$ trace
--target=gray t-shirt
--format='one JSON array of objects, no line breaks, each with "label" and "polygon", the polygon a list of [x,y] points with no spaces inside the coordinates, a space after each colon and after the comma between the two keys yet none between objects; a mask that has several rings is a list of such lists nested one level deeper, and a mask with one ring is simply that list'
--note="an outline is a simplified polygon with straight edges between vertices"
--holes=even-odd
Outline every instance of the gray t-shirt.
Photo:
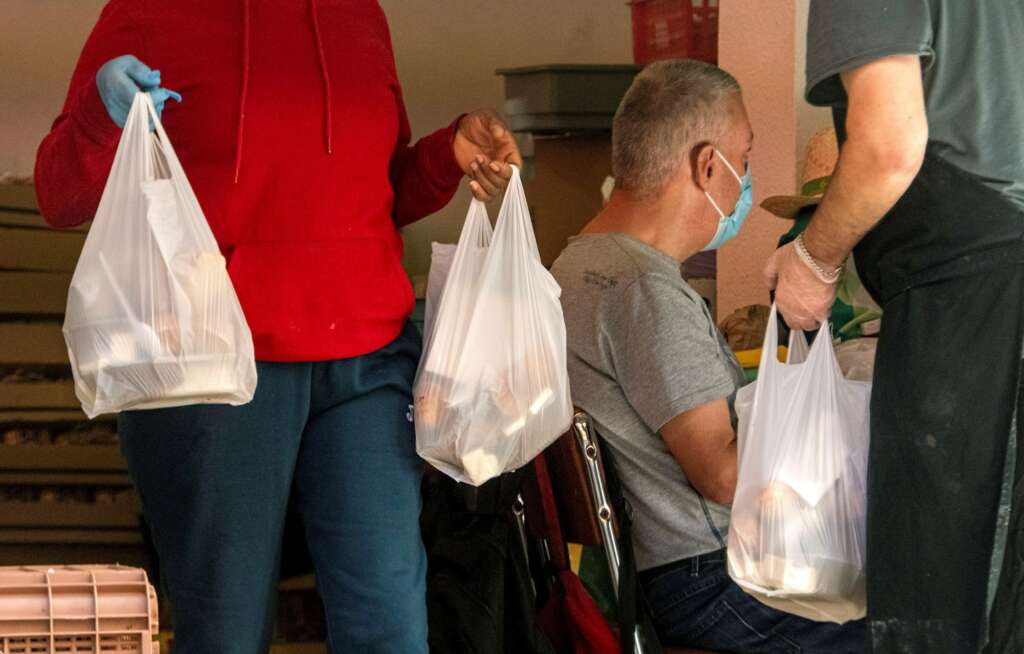
[{"label": "gray t-shirt", "polygon": [[551,270],[562,288],[561,299],[568,333],[569,371],[574,403],[593,417],[599,435],[605,440],[633,511],[635,552],[639,570],[724,548],[730,509],[703,499],[688,482],[682,470],[657,432],[675,416],[713,400],[732,399],[744,380],[742,371],[719,333],[702,298],[681,279],[679,262],[658,250],[622,234],[599,234],[574,237]]},{"label": "gray t-shirt", "polygon": [[983,178],[988,185],[1002,191],[1024,207],[1024,56],[1020,47],[1024,39],[1024,3],[1019,0],[811,0],[807,44],[807,99],[811,104],[838,107],[837,117],[842,118],[847,98],[838,74],[883,57],[898,54],[915,54],[922,58],[930,143],[940,157],[960,168]]}]

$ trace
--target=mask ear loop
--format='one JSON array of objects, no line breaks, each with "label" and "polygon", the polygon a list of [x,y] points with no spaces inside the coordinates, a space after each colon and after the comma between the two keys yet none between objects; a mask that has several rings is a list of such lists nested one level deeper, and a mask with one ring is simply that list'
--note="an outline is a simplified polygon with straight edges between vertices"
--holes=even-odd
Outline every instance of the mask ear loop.
[{"label": "mask ear loop", "polygon": [[721,220],[726,217],[718,205],[707,191],[703,191],[706,197],[719,214]]},{"label": "mask ear loop", "polygon": [[[735,170],[728,161],[717,148],[714,148],[716,154],[722,161],[734,176],[740,185],[742,193],[743,184],[742,179],[737,175]],[[716,210],[720,217],[720,219],[725,219],[726,216],[717,203],[706,190],[704,192],[705,196]]]},{"label": "mask ear loop", "polygon": [[742,179],[737,173],[733,166],[729,162],[720,151],[715,148],[715,153],[722,161],[734,176],[734,177],[740,185],[742,189],[743,184]]}]

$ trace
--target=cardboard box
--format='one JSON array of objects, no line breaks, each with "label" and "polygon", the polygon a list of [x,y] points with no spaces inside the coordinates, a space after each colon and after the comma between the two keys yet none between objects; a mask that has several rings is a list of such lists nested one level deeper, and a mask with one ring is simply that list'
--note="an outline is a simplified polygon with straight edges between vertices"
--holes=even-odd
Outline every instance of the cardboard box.
[{"label": "cardboard box", "polygon": [[535,137],[533,141],[533,155],[530,168],[531,174],[524,185],[543,265],[550,267],[566,245],[569,237],[575,235],[600,211],[602,204],[600,186],[611,170],[611,150],[610,133],[598,133],[543,137]]}]

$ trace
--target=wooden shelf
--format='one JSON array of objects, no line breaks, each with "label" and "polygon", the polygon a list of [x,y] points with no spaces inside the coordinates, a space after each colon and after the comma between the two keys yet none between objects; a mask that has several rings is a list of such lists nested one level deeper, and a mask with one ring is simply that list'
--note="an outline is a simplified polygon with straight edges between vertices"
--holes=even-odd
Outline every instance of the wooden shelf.
[{"label": "wooden shelf", "polygon": [[42,317],[62,317],[66,307],[67,295],[71,280],[71,273],[19,272],[0,272],[0,313],[7,314],[35,315]]},{"label": "wooden shelf", "polygon": [[5,529],[110,530],[115,529],[135,530],[138,526],[138,516],[140,510],[136,501],[105,504],[82,503],[38,502],[32,503],[0,502],[0,528]]},{"label": "wooden shelf", "polygon": [[56,563],[65,564],[119,564],[137,567],[144,567],[150,563],[142,546],[141,537],[121,539],[129,542],[107,543],[68,543],[63,540],[57,540],[50,542],[18,542],[7,544],[3,543],[4,533],[0,529],[0,565],[45,565],[50,566]]},{"label": "wooden shelf", "polygon": [[[80,410],[51,410],[41,411],[19,410],[8,410],[0,409],[0,425],[15,424],[41,425],[48,424],[71,423],[68,428],[78,423],[84,423],[89,421],[88,417]],[[93,421],[97,424],[108,423],[114,420],[114,415],[99,416]]]},{"label": "wooden shelf", "polygon": [[[67,351],[61,327],[71,280],[89,225],[63,230],[50,229],[38,212],[32,185],[0,185],[0,365],[8,371],[24,368],[56,375],[52,380],[70,376]],[[146,559],[139,523],[140,506],[135,494],[119,495],[101,497],[107,502],[0,501],[0,565],[115,562],[144,566]],[[92,499],[96,492],[131,492],[132,484],[118,445],[54,444],[40,445],[29,443],[0,446],[0,487],[58,488],[57,497]],[[71,381],[17,381],[17,377],[9,377],[14,381],[0,382],[0,433],[9,429],[46,430],[56,437],[80,427],[111,424],[114,416],[103,416],[91,423],[82,412]]]},{"label": "wooden shelf", "polygon": [[[49,226],[38,212],[30,210],[0,208],[0,226],[22,227],[40,229],[54,230],[55,228]],[[86,223],[79,226],[63,229],[59,231],[87,232],[91,223]]]},{"label": "wooden shelf", "polygon": [[0,208],[25,210],[30,211],[38,211],[38,206],[37,204],[33,185],[24,183],[15,183],[11,184],[0,184]]},{"label": "wooden shelf", "polygon": [[55,272],[73,272],[86,237],[84,233],[27,228],[7,227],[0,227],[0,269],[15,270]]},{"label": "wooden shelf", "polygon": [[121,473],[112,472],[102,473],[73,471],[69,472],[42,472],[34,470],[24,471],[11,471],[0,469],[0,486],[10,485],[27,486],[77,486],[130,487],[131,481],[127,472]]},{"label": "wooden shelf", "polygon": [[0,382],[0,406],[11,409],[77,409],[80,405],[75,393],[74,383],[69,381],[60,382]]},{"label": "wooden shelf", "polygon": [[30,471],[76,473],[124,473],[128,469],[118,446],[60,445],[9,445],[0,447],[0,459],[4,472],[25,472]]},{"label": "wooden shelf", "polygon": [[124,546],[128,545],[137,546],[143,543],[142,535],[137,524],[132,528],[103,530],[93,529],[28,529],[0,527],[0,545],[54,545],[58,546],[79,545]]},{"label": "wooden shelf", "polygon": [[[67,350],[60,324],[55,322],[30,323],[26,322],[0,322],[0,364],[12,364],[69,365]],[[0,239],[4,238],[0,233]]]}]

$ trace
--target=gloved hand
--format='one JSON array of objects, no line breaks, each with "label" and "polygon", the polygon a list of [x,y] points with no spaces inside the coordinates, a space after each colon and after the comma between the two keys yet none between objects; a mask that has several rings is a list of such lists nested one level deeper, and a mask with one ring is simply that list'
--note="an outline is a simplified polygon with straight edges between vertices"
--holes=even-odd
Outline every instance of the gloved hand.
[{"label": "gloved hand", "polygon": [[823,283],[796,252],[794,243],[789,243],[774,252],[769,259],[764,271],[765,279],[769,289],[775,290],[775,301],[779,311],[791,329],[813,330],[827,318],[835,299],[836,285]]},{"label": "gloved hand", "polygon": [[97,88],[109,115],[118,127],[123,129],[136,92],[145,91],[149,93],[159,117],[168,98],[181,102],[181,95],[173,91],[160,87],[160,72],[153,70],[132,55],[124,55],[110,60],[101,67],[96,76]]}]

